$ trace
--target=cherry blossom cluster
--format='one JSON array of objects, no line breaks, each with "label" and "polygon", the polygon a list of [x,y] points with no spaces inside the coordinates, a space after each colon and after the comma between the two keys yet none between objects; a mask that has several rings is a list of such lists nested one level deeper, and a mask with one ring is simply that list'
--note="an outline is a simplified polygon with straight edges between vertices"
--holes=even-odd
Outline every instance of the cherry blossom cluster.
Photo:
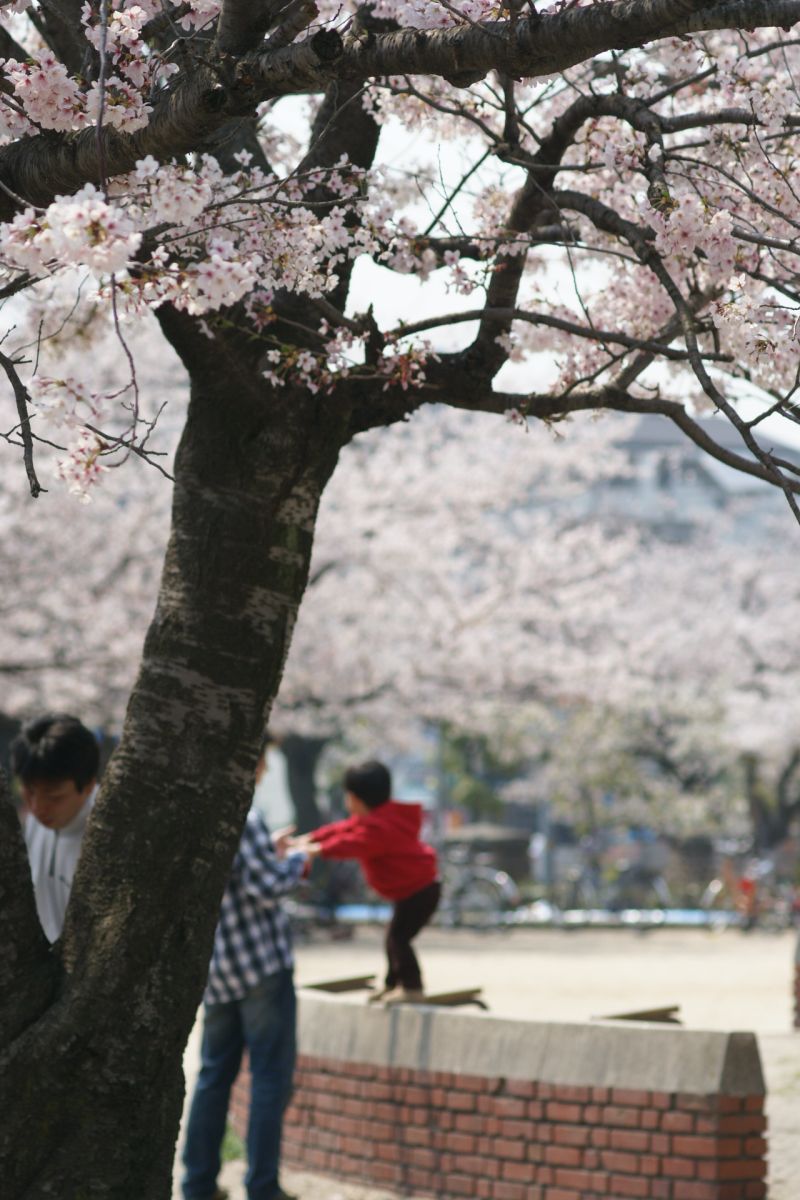
[{"label": "cherry blossom cluster", "polygon": [[60,196],[42,212],[30,207],[21,212],[9,223],[0,227],[0,255],[6,263],[32,274],[45,274],[58,267],[85,266],[100,275],[125,270],[140,246],[142,235],[135,227],[132,216],[119,206],[109,202],[93,184],[89,183],[73,196]]},{"label": "cherry blossom cluster", "polygon": [[650,222],[657,231],[656,246],[669,269],[687,269],[697,264],[699,251],[702,255],[706,271],[714,278],[727,281],[733,273],[739,250],[733,234],[733,215],[725,209],[711,210],[694,191],[679,192],[672,190],[667,207],[652,212]]}]

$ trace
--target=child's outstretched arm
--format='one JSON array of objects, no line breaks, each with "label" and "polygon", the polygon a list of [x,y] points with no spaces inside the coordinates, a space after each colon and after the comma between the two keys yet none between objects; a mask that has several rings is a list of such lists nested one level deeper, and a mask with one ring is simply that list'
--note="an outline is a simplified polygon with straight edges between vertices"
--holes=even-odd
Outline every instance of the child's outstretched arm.
[{"label": "child's outstretched arm", "polygon": [[351,817],[344,820],[320,827],[310,835],[314,845],[318,846],[322,857],[332,859],[359,859],[370,853],[374,847],[374,834],[368,824],[360,820]]}]

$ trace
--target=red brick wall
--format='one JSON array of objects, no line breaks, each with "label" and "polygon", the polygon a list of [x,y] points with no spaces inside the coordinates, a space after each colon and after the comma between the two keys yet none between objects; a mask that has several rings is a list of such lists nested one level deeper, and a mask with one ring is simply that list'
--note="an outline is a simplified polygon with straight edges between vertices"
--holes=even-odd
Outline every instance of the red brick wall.
[{"label": "red brick wall", "polygon": [[[324,1174],[372,1183],[403,1193],[444,1198],[478,1197],[487,1200],[622,1200],[761,1200],[766,1194],[764,1096],[697,1095],[614,1088],[568,1086],[356,1063],[307,1056],[299,1058],[294,1097],[284,1125],[284,1159],[288,1164]],[[245,1071],[236,1086],[231,1117],[241,1133],[246,1122],[249,1080]]]}]

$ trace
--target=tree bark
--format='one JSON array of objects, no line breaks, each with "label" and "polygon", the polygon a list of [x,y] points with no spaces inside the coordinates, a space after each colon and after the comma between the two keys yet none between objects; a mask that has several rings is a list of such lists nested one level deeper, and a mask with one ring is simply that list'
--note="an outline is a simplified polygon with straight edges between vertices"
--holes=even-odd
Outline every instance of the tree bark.
[{"label": "tree bark", "polygon": [[[337,459],[346,419],[345,407],[300,393],[272,394],[240,346],[197,336],[189,319],[162,309],[161,325],[192,371],[190,413],[177,457],[172,529],[156,613],[147,636],[142,666],[128,709],[122,739],[109,765],[85,840],[62,938],[50,952],[36,935],[29,878],[19,835],[0,838],[3,918],[22,914],[34,965],[29,1015],[21,1032],[13,1022],[0,1050],[0,1153],[4,1199],[167,1200],[183,1096],[182,1054],[202,994],[221,895],[252,794],[258,745],[277,686],[307,574],[318,501]],[[8,827],[17,818],[8,805],[0,813]],[[0,977],[5,985],[10,968],[3,962]],[[8,896],[22,897],[13,909]]]}]

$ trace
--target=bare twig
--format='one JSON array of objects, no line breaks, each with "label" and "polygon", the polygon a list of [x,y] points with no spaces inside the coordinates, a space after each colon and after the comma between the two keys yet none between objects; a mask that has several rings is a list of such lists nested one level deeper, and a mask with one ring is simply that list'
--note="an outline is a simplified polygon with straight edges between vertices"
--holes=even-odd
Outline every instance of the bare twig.
[{"label": "bare twig", "polygon": [[30,399],[28,392],[18,374],[14,360],[0,352],[0,366],[2,366],[13,389],[19,420],[19,428],[23,446],[23,457],[32,497],[36,499],[43,490],[36,474],[33,457],[33,440],[28,406]]}]

